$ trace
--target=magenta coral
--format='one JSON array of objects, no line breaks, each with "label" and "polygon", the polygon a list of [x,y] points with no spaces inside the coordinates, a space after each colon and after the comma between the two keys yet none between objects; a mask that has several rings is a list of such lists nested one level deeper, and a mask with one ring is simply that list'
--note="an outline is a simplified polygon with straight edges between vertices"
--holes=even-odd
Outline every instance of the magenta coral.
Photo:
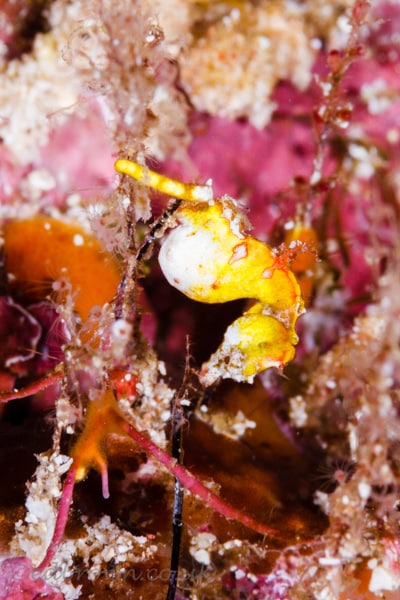
[{"label": "magenta coral", "polygon": [[63,594],[47,585],[45,581],[40,578],[33,571],[31,563],[27,558],[16,557],[4,559],[0,564],[0,598],[3,600],[34,600],[40,598],[47,600],[64,600]]}]

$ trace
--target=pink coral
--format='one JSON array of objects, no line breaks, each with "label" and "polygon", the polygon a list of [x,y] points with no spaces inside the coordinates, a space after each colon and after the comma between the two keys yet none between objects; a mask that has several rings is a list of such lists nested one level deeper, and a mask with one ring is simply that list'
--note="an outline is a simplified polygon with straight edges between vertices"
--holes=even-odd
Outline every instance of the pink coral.
[{"label": "pink coral", "polygon": [[27,558],[18,557],[4,559],[0,564],[0,600],[64,600],[64,595],[50,586],[33,571],[31,563]]}]

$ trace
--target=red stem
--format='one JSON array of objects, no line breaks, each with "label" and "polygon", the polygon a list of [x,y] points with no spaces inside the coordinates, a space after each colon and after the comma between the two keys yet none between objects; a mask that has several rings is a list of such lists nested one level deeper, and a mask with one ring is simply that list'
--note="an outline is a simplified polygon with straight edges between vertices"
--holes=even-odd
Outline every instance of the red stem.
[{"label": "red stem", "polygon": [[51,385],[56,383],[61,380],[63,376],[63,372],[55,372],[55,373],[48,375],[44,378],[37,381],[19,390],[15,390],[11,392],[6,392],[0,393],[0,404],[8,402],[12,400],[24,398],[28,396],[33,395],[45,389]]},{"label": "red stem", "polygon": [[150,439],[143,435],[132,426],[124,422],[123,426],[127,433],[147,452],[155,458],[173,474],[178,479],[187,490],[201,498],[207,506],[225,517],[225,518],[234,520],[263,535],[273,536],[277,536],[278,532],[272,528],[265,524],[261,523],[226,503],[202,483],[191,473],[185,467],[181,465],[166,452],[155,444]]},{"label": "red stem", "polygon": [[[176,477],[188,491],[200,497],[206,505],[228,519],[234,520],[244,525],[259,534],[276,537],[278,532],[266,524],[261,523],[225,502],[207,487],[189,471],[166,452],[128,423],[121,418],[121,428],[132,438],[148,453],[156,459]],[[77,466],[73,463],[68,472],[64,483],[55,526],[52,538],[43,560],[36,570],[43,571],[51,562],[57,551],[63,537],[72,500],[76,477]],[[104,481],[103,483],[103,494],[104,492]]]},{"label": "red stem", "polygon": [[41,571],[45,569],[49,565],[57,551],[62,539],[68,518],[69,510],[71,506],[77,468],[73,463],[69,470],[66,478],[64,484],[58,511],[54,532],[45,556],[43,560],[37,568],[36,570]]}]

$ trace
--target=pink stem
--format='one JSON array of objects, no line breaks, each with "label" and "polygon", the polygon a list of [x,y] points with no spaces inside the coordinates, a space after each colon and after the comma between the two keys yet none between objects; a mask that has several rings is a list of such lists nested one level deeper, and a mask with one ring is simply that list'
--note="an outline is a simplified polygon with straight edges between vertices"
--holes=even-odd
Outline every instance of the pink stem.
[{"label": "pink stem", "polygon": [[129,424],[125,423],[123,425],[126,431],[143,449],[154,457],[176,477],[188,491],[200,497],[208,507],[214,510],[228,519],[234,520],[263,535],[273,536],[277,536],[278,532],[267,525],[261,523],[226,503],[222,500],[202,483],[189,471],[181,465],[166,452]]},{"label": "pink stem", "polygon": [[107,463],[102,461],[99,465],[100,466],[101,474],[102,490],[102,494],[104,499],[108,499],[110,496],[109,488],[108,473]]},{"label": "pink stem", "polygon": [[51,385],[61,380],[63,376],[62,372],[58,372],[48,375],[44,378],[29,385],[20,390],[10,392],[0,393],[0,403],[6,403],[12,400],[23,398],[28,396],[33,395],[45,389]]},{"label": "pink stem", "polygon": [[65,529],[68,518],[69,510],[71,506],[77,468],[73,463],[69,470],[64,483],[55,526],[52,538],[44,558],[36,570],[41,571],[49,565],[53,558],[61,542]]}]

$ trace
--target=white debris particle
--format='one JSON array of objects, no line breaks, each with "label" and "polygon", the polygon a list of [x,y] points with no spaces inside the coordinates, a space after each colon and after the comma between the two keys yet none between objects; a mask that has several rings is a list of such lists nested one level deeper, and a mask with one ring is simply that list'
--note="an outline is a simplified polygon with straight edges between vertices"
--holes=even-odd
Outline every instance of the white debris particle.
[{"label": "white debris particle", "polygon": [[120,339],[122,338],[125,342],[131,336],[132,327],[130,323],[123,319],[118,319],[114,321],[111,327],[111,332],[114,339]]},{"label": "white debris particle", "polygon": [[240,438],[246,433],[247,429],[256,429],[256,422],[248,419],[246,417],[242,411],[238,411],[235,418],[234,422],[231,429],[235,432],[236,436]]},{"label": "white debris particle", "polygon": [[[328,96],[330,93],[332,89],[332,84],[328,82],[321,81],[319,84],[323,92],[324,96]],[[321,107],[321,109],[323,108],[325,107]],[[322,117],[322,114],[321,115]]]},{"label": "white debris particle", "polygon": [[387,110],[393,102],[392,93],[388,85],[384,79],[378,78],[369,83],[365,83],[361,88],[361,97],[367,104],[370,114],[375,115],[379,114]]},{"label": "white debris particle", "polygon": [[341,563],[341,559],[336,557],[326,556],[319,558],[319,564],[323,566],[339,566]]},{"label": "white debris particle", "polygon": [[328,238],[326,241],[327,252],[331,254],[335,253],[338,249],[338,243],[336,239],[332,238]]},{"label": "white debris particle", "polygon": [[350,423],[349,428],[349,432],[348,437],[351,450],[354,455],[357,450],[358,446],[358,435],[356,430],[354,426],[353,428]]},{"label": "white debris particle", "polygon": [[290,418],[295,427],[303,427],[306,425],[308,417],[306,409],[306,404],[304,398],[299,395],[290,399]]},{"label": "white debris particle", "polygon": [[137,536],[135,539],[138,544],[143,545],[147,543],[148,542],[148,538],[144,536]]},{"label": "white debris particle", "polygon": [[370,497],[371,493],[371,485],[365,482],[360,482],[358,485],[358,491],[361,499],[366,500]]},{"label": "white debris particle", "polygon": [[310,45],[313,50],[317,51],[321,49],[323,44],[322,45],[322,40],[318,38],[314,38],[310,40]]},{"label": "white debris particle", "polygon": [[[99,356],[96,356],[92,357],[92,367],[98,371],[102,370],[104,364],[104,360]],[[97,390],[90,390],[89,393],[89,397],[91,397],[91,396],[90,392],[94,391],[93,398],[93,399],[97,398]]]},{"label": "white debris particle", "polygon": [[318,600],[336,600],[336,596],[334,596],[330,586],[326,586],[320,590],[315,593],[315,599]]},{"label": "white debris particle", "polygon": [[73,194],[68,195],[65,201],[66,205],[71,208],[78,207],[80,207],[81,202],[81,198],[80,194],[76,193],[71,193]]},{"label": "white debris particle", "polygon": [[356,165],[355,172],[357,176],[361,179],[365,179],[363,180],[369,179],[374,175],[375,171],[374,165],[368,162],[360,162],[360,163]]},{"label": "white debris particle", "polygon": [[237,569],[235,572],[235,579],[238,580],[242,579],[247,576],[245,571],[241,569]]},{"label": "white debris particle", "polygon": [[315,171],[314,171],[310,179],[310,184],[313,185],[314,185],[321,181],[322,177],[321,171],[317,170]]},{"label": "white debris particle", "polygon": [[342,118],[338,116],[335,120],[335,122],[336,126],[342,128],[340,129],[345,129],[349,127],[350,121],[346,119]]},{"label": "white debris particle", "polygon": [[194,551],[190,551],[191,554],[196,561],[201,564],[208,566],[210,565],[210,555],[208,551],[204,549],[199,549]]},{"label": "white debris particle", "polygon": [[400,580],[398,576],[396,576],[392,569],[387,566],[381,565],[377,565],[372,571],[372,575],[369,584],[369,589],[372,593],[376,593],[380,592],[384,590],[392,591],[400,589]]},{"label": "white debris particle", "polygon": [[243,543],[243,541],[239,539],[235,539],[227,541],[223,544],[223,548],[227,550],[229,550],[235,547],[242,547]]},{"label": "white debris particle", "polygon": [[337,25],[339,30],[344,33],[349,34],[352,30],[352,26],[347,15],[343,14],[344,15],[340,15],[337,21]]},{"label": "white debris particle", "polygon": [[80,234],[75,234],[73,238],[73,245],[79,247],[84,245],[84,239],[82,235]]},{"label": "white debris particle", "polygon": [[200,532],[191,538],[191,545],[189,551],[192,557],[199,563],[204,565],[209,566],[211,561],[210,554],[210,550],[211,552],[216,543],[217,539],[215,535],[211,533],[207,532]]},{"label": "white debris particle", "polygon": [[314,495],[314,503],[321,508],[326,515],[330,515],[331,506],[329,498],[329,495],[324,492],[317,490]]},{"label": "white debris particle", "polygon": [[112,323],[111,328],[111,340],[110,338],[111,343],[113,356],[117,359],[122,359],[125,354],[126,346],[131,338],[132,332],[132,325],[124,319],[118,319]]},{"label": "white debris particle", "polygon": [[355,159],[361,161],[365,161],[369,160],[369,153],[365,147],[359,144],[354,143],[350,143],[348,149],[349,154]]},{"label": "white debris particle", "polygon": [[398,143],[400,138],[400,134],[399,130],[395,128],[392,128],[388,130],[386,136],[387,141],[391,144],[396,144]]},{"label": "white debris particle", "polygon": [[171,411],[170,410],[166,410],[161,413],[161,417],[162,421],[166,422],[170,419],[171,415]]},{"label": "white debris particle", "polygon": [[116,552],[114,547],[110,546],[104,550],[103,555],[105,562],[109,562],[110,560],[114,559]]},{"label": "white debris particle", "polygon": [[202,185],[200,186],[196,186],[194,190],[194,192],[198,201],[210,203],[213,201],[213,190],[211,185]]},{"label": "white debris particle", "polygon": [[295,226],[295,222],[293,220],[289,220],[285,222],[284,227],[285,231],[289,231],[293,229]]},{"label": "white debris particle", "polygon": [[210,424],[211,424],[214,430],[217,434],[221,434],[232,439],[237,440],[244,436],[247,430],[256,428],[256,422],[246,418],[246,415],[240,410],[234,415],[218,412],[208,413],[208,410],[204,410],[203,405],[200,408],[203,420]]}]

